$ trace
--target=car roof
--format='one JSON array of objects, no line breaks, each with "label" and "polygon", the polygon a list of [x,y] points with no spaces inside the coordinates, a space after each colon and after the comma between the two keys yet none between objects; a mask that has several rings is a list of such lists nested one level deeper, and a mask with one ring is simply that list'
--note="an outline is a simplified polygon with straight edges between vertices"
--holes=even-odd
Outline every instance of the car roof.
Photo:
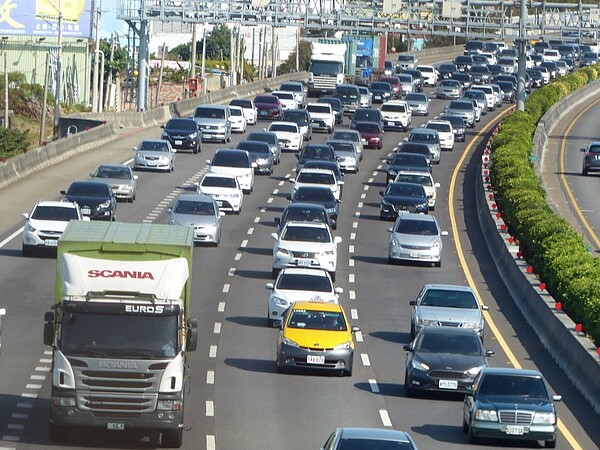
[{"label": "car roof", "polygon": [[437,283],[433,283],[431,284],[427,284],[424,286],[427,290],[432,289],[440,290],[457,291],[461,291],[470,292],[474,293],[472,289],[468,286]]},{"label": "car roof", "polygon": [[222,109],[220,110],[228,109],[229,107],[228,105],[224,105],[206,104],[200,104],[202,105],[197,105],[196,108],[205,108]]},{"label": "car roof", "polygon": [[443,119],[431,119],[425,124],[425,128],[426,128],[428,124],[438,124],[451,125],[451,122],[447,120]]},{"label": "car roof", "polygon": [[325,269],[308,268],[290,267],[286,267],[281,270],[279,276],[283,274],[290,275],[303,275],[318,276],[327,277],[327,273]]},{"label": "car roof", "polygon": [[310,168],[303,167],[298,174],[301,173],[315,173],[334,174],[333,171],[334,170],[322,168],[314,168],[308,167]]},{"label": "car roof", "polygon": [[344,438],[365,438],[377,440],[377,439],[384,440],[395,440],[407,443],[412,441],[408,439],[408,434],[403,431],[390,429],[378,428],[347,427],[346,427],[338,429]]},{"label": "car roof", "polygon": [[419,334],[427,333],[430,334],[439,334],[446,335],[450,334],[459,335],[471,335],[479,337],[479,336],[476,330],[471,328],[467,328],[447,326],[428,326],[421,328]]},{"label": "car roof", "polygon": [[522,376],[537,377],[542,378],[542,374],[538,371],[534,370],[503,367],[484,367],[482,370],[482,374],[493,374],[497,375]]},{"label": "car roof", "polygon": [[306,202],[298,202],[294,203],[289,203],[284,209],[284,213],[286,210],[293,209],[321,209],[326,211],[326,208],[321,204],[312,203]]},{"label": "car roof", "polygon": [[[398,215],[398,220],[407,221],[419,221],[424,222],[422,221],[436,222],[436,220],[434,216],[429,214],[409,213],[403,213]],[[416,184],[414,183],[406,183],[409,184]]]},{"label": "car roof", "polygon": [[129,166],[125,164],[113,163],[101,163],[98,167],[98,168],[102,167],[107,168],[121,168],[125,167],[130,168]]},{"label": "car roof", "polygon": [[437,130],[427,128],[423,127],[418,127],[412,129],[409,134],[436,134],[438,133]]},{"label": "car roof", "polygon": [[299,125],[295,122],[285,121],[273,121],[269,126],[269,127],[272,125],[279,125],[292,126],[297,128],[298,126]]},{"label": "car roof", "polygon": [[341,305],[331,302],[321,302],[301,301],[297,301],[293,303],[292,308],[294,310],[306,310],[325,311],[329,311],[334,312],[343,311]]},{"label": "car roof", "polygon": [[75,202],[58,200],[39,200],[35,206],[36,207],[42,206],[55,207],[76,208],[76,206]]},{"label": "car roof", "polygon": [[189,201],[194,201],[212,203],[214,200],[212,196],[204,194],[180,194],[176,199],[176,201],[182,200]]},{"label": "car roof", "polygon": [[233,179],[237,178],[235,174],[220,173],[208,172],[204,174],[203,179],[206,178],[233,178]]}]

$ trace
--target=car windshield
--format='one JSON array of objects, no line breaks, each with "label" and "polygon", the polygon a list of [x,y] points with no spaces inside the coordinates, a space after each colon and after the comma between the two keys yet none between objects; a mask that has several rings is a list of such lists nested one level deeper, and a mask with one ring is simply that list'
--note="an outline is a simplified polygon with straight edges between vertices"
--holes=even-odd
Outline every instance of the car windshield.
[{"label": "car windshield", "polygon": [[271,154],[268,144],[264,143],[257,143],[245,141],[241,141],[243,142],[238,143],[237,148],[242,149],[254,154]]},{"label": "car windshield", "polygon": [[103,178],[122,179],[127,180],[131,179],[131,173],[129,168],[125,167],[119,168],[121,167],[112,167],[100,166],[94,175],[94,177],[99,178]]},{"label": "car windshield", "polygon": [[360,132],[364,132],[368,133],[379,134],[381,131],[379,126],[377,123],[369,122],[363,122],[356,124],[356,125],[355,129]]},{"label": "car windshield", "polygon": [[201,186],[206,187],[216,187],[233,188],[237,187],[235,178],[229,177],[220,177],[206,176],[202,181]]},{"label": "car windshield", "polygon": [[409,93],[411,94],[407,94],[405,98],[406,101],[425,102],[427,101],[427,97],[424,95],[416,93]]},{"label": "car windshield", "polygon": [[315,184],[321,184],[330,185],[335,184],[335,178],[332,173],[321,173],[307,172],[301,171],[298,176],[296,181],[300,183]]},{"label": "car windshield", "polygon": [[385,195],[399,196],[414,197],[424,197],[424,192],[422,186],[414,184],[404,183],[390,183],[386,190]]},{"label": "car windshield", "polygon": [[391,86],[389,83],[381,82],[375,82],[371,84],[369,88],[371,91],[376,90],[391,91]]},{"label": "car windshield", "polygon": [[170,129],[185,130],[196,131],[197,127],[196,123],[190,119],[170,119],[165,126],[165,128]]},{"label": "car windshield", "polygon": [[73,183],[70,187],[68,191],[69,195],[83,196],[96,197],[107,197],[110,189],[106,184],[98,182],[99,183]]},{"label": "car windshield", "polygon": [[297,208],[293,207],[286,209],[283,214],[281,221],[284,223],[291,221],[318,222],[327,223],[326,211],[324,209],[308,208]]},{"label": "car windshield", "polygon": [[394,231],[400,234],[417,235],[430,236],[434,236],[438,235],[438,229],[434,221],[430,221],[408,220],[400,220],[397,224]]},{"label": "car windshield", "polygon": [[290,241],[311,242],[327,243],[331,242],[330,236],[326,228],[319,227],[297,226],[290,227],[286,227],[282,235],[282,240]]},{"label": "car windshield", "polygon": [[308,118],[305,113],[306,112],[300,111],[286,111],[283,116],[282,120],[287,121],[304,121],[304,122],[308,120]]},{"label": "car windshield", "polygon": [[257,103],[277,104],[279,100],[275,95],[269,95],[265,96],[259,96],[255,98],[254,102]]},{"label": "car windshield", "polygon": [[199,215],[203,216],[210,215],[215,216],[215,211],[214,206],[212,202],[199,201],[183,200],[179,200],[176,204],[173,210],[174,213],[180,214]]},{"label": "car windshield", "polygon": [[406,106],[403,104],[384,103],[381,107],[381,111],[384,112],[392,112],[403,113],[407,112],[406,110]]},{"label": "car windshield", "polygon": [[241,109],[235,108],[231,108],[230,110],[231,116],[239,116],[239,117],[243,116],[243,110]]},{"label": "car windshield", "polygon": [[232,99],[229,104],[233,106],[238,106],[244,108],[252,108],[252,104],[251,100],[236,99]]},{"label": "car windshield", "polygon": [[311,113],[315,113],[326,114],[330,113],[330,107],[328,107],[323,104],[324,105],[308,105],[306,109]]},{"label": "car windshield", "polygon": [[397,59],[398,61],[405,62],[414,62],[415,58],[415,56],[411,55],[399,55]]},{"label": "car windshield", "polygon": [[414,132],[416,133],[410,133],[409,138],[409,142],[416,142],[435,143],[439,140],[437,136],[435,134],[431,133],[418,133]]},{"label": "car windshield", "polygon": [[354,152],[355,150],[354,144],[350,142],[331,142],[330,144],[334,149],[334,151],[339,152]]},{"label": "car windshield", "polygon": [[346,325],[343,316],[340,312],[321,311],[294,309],[287,325],[291,328],[297,328],[319,330],[346,331]]},{"label": "car windshield", "polygon": [[477,356],[482,355],[480,339],[476,334],[445,334],[434,332],[426,332],[425,330],[417,340],[415,347],[416,351],[428,353],[438,353],[453,354],[473,356]]},{"label": "car windshield", "polygon": [[279,277],[276,286],[277,289],[290,290],[296,290],[326,292],[332,292],[332,286],[328,277],[324,276],[318,276],[306,274],[284,274]]},{"label": "car windshield", "polygon": [[447,79],[449,80],[443,80],[440,84],[440,86],[445,87],[458,88],[460,87],[460,83],[456,80],[451,80]]},{"label": "car windshield", "polygon": [[167,142],[168,141],[142,141],[137,150],[146,151],[169,152],[169,148]]},{"label": "car windshield", "polygon": [[437,130],[439,132],[445,132],[449,133],[451,131],[451,127],[449,124],[439,123],[428,123],[425,128]]},{"label": "car windshield", "polygon": [[291,92],[273,92],[273,96],[274,95],[280,99],[287,100],[294,100],[294,94]]},{"label": "car windshield", "polygon": [[422,155],[418,155],[402,154],[400,153],[395,155],[395,157],[391,160],[390,165],[422,165],[426,167],[427,163]]},{"label": "car windshield", "polygon": [[280,87],[281,90],[287,91],[298,92],[302,92],[302,85],[298,84],[294,84],[292,83],[288,84],[286,83],[282,83]]},{"label": "car windshield", "polygon": [[365,110],[360,110],[360,109],[355,112],[353,119],[355,121],[368,121],[372,120],[379,121],[381,117],[380,111],[376,110],[367,109]]},{"label": "car windshield", "polygon": [[487,396],[514,396],[539,398],[548,399],[548,394],[542,378],[536,377],[511,375],[491,374],[486,374],[481,381],[478,390],[478,395]]},{"label": "car windshield", "polygon": [[77,220],[78,216],[76,208],[71,206],[67,207],[57,206],[37,206],[30,218],[38,220],[63,221],[68,221],[72,219]]},{"label": "car windshield", "polygon": [[215,154],[211,163],[212,166],[218,166],[240,168],[250,168],[250,163],[245,152],[240,151],[239,153],[235,152],[218,152]]},{"label": "car windshield", "polygon": [[332,134],[332,139],[341,140],[347,140],[356,142],[360,141],[360,137],[357,134],[353,132],[339,131],[335,131],[333,135]]},{"label": "car windshield", "polygon": [[269,131],[274,132],[283,132],[294,133],[298,133],[298,130],[297,125],[285,124],[272,123],[269,127]]},{"label": "car windshield", "polygon": [[474,106],[466,102],[451,102],[449,106],[449,109],[466,110],[472,110]]},{"label": "car windshield", "polygon": [[454,129],[459,128],[465,128],[464,119],[463,121],[462,117],[456,116],[442,116],[441,115],[440,120],[445,120],[451,123],[451,124]]},{"label": "car windshield", "polygon": [[335,201],[332,191],[328,188],[316,189],[305,189],[299,188],[294,195],[294,199],[297,203],[298,201],[305,202],[330,203]]},{"label": "car windshield", "polygon": [[319,159],[334,160],[333,152],[330,147],[325,148],[317,147],[310,147],[306,146],[302,151],[301,155],[301,159]]},{"label": "car windshield", "polygon": [[198,118],[221,119],[225,119],[225,110],[221,108],[199,107],[195,111],[194,117]]},{"label": "car windshield", "polygon": [[404,182],[420,184],[423,186],[427,186],[429,187],[433,186],[432,178],[426,174],[411,174],[399,173],[396,178],[395,182]]},{"label": "car windshield", "polygon": [[422,306],[442,307],[468,309],[478,309],[479,307],[478,303],[474,295],[468,291],[456,291],[445,289],[429,289],[422,298],[420,304]]},{"label": "car windshield", "polygon": [[263,133],[251,133],[247,136],[247,140],[263,141],[272,144],[276,144],[277,140],[277,139],[276,135],[274,135]]},{"label": "car windshield", "polygon": [[587,148],[586,153],[600,154],[600,145],[591,145]]}]

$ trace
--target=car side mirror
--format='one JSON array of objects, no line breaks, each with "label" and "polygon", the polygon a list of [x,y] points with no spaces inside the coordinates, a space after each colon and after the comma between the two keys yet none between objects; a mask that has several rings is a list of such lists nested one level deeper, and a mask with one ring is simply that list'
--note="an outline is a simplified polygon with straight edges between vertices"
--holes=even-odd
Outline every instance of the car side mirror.
[{"label": "car side mirror", "polygon": [[269,290],[273,290],[274,288],[274,284],[272,283],[266,283],[265,287]]},{"label": "car side mirror", "polygon": [[486,350],[485,355],[487,357],[491,357],[495,355],[495,352],[492,350]]},{"label": "car side mirror", "polygon": [[387,229],[386,227],[386,231],[390,233],[393,232],[393,228],[392,227],[388,227]]},{"label": "car side mirror", "polygon": [[207,159],[206,161],[205,159],[205,163],[209,165],[211,164],[211,160]]},{"label": "car side mirror", "polygon": [[276,233],[271,233],[271,237],[275,240],[279,239],[278,238],[278,234]]},{"label": "car side mirror", "polygon": [[552,398],[553,401],[558,402],[562,401],[562,396],[560,395],[553,395]]},{"label": "car side mirror", "polygon": [[288,178],[288,182],[293,183],[295,183],[296,179],[294,178]]},{"label": "car side mirror", "polygon": [[490,310],[488,309],[490,308],[486,305],[481,305],[481,310],[486,311]]},{"label": "car side mirror", "polygon": [[436,188],[440,188],[440,183],[435,183],[434,186]]},{"label": "car side mirror", "polygon": [[473,390],[472,386],[469,386],[465,388],[465,395],[469,396],[473,396]]},{"label": "car side mirror", "polygon": [[384,195],[384,191],[379,191],[379,195],[382,196]]},{"label": "car side mirror", "polygon": [[274,219],[274,223],[278,225],[280,225],[281,221],[281,218],[277,217],[275,218]]},{"label": "car side mirror", "polygon": [[580,151],[582,152],[586,152],[586,148],[581,148]]},{"label": "car side mirror", "polygon": [[22,213],[22,217],[26,220],[30,219],[29,218],[29,213]]},{"label": "car side mirror", "polygon": [[93,178],[95,174],[93,173],[89,173],[89,176]]},{"label": "car side mirror", "polygon": [[344,289],[340,287],[336,287],[334,290],[335,293],[339,295],[343,293],[344,291]]},{"label": "car side mirror", "polygon": [[351,329],[351,333],[353,333],[353,334],[362,330],[360,328],[359,326],[352,326]]},{"label": "car side mirror", "polygon": [[160,128],[163,129],[166,127],[164,125],[160,125]]},{"label": "car side mirror", "polygon": [[60,190],[60,194],[65,195],[67,195],[65,190]]},{"label": "car side mirror", "polygon": [[448,236],[448,231],[441,231],[441,236]]},{"label": "car side mirror", "polygon": [[409,306],[416,306],[417,303],[416,300],[412,300],[409,302]]},{"label": "car side mirror", "polygon": [[404,350],[408,352],[412,352],[413,350],[413,348],[411,344],[404,344],[403,347]]},{"label": "car side mirror", "polygon": [[334,239],[334,244],[340,244],[342,241],[342,237],[340,236],[335,236]]}]

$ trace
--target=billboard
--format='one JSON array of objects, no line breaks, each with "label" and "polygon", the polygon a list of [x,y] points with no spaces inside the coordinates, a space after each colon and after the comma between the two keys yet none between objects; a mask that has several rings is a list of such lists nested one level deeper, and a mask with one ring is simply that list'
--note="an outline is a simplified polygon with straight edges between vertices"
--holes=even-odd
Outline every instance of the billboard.
[{"label": "billboard", "polygon": [[49,36],[58,36],[58,29],[59,15],[62,16],[62,36],[67,37],[89,38],[91,34],[91,0],[0,0],[0,35]]}]

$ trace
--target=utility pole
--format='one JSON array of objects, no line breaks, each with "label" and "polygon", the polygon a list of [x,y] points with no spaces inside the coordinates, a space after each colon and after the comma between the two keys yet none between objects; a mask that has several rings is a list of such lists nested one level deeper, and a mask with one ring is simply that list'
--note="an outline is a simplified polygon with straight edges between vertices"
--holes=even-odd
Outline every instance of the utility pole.
[{"label": "utility pole", "polygon": [[207,93],[206,78],[205,73],[206,51],[206,24],[203,24],[202,50],[202,63],[201,67],[202,87],[202,93],[205,94]]},{"label": "utility pole", "polygon": [[526,95],[525,86],[526,64],[526,30],[527,8],[524,0],[521,0],[520,13],[519,41],[517,85],[517,111],[524,111],[524,106]]},{"label": "utility pole", "polygon": [[44,75],[44,89],[42,105],[41,114],[41,120],[39,140],[40,146],[44,140],[46,121],[46,111],[48,94],[49,84],[48,78],[50,63],[50,53],[46,53],[46,65]]},{"label": "utility pole", "polygon": [[9,105],[9,99],[8,90],[9,86],[8,81],[8,72],[7,55],[6,51],[3,52],[4,66],[4,128],[7,129],[9,128],[9,115],[8,111]]},{"label": "utility pole", "polygon": [[94,60],[94,64],[92,86],[92,113],[98,112],[98,98],[99,68],[99,63],[98,59],[100,47],[100,38],[99,31],[101,12],[101,0],[99,0],[99,5],[93,13],[95,14],[95,39]]},{"label": "utility pole", "polygon": [[164,62],[166,49],[166,44],[167,43],[163,42],[161,56],[161,62],[159,71],[159,75],[157,89],[154,106],[155,108],[158,106],[159,102],[159,98],[162,85],[163,73]]},{"label": "utility pole", "polygon": [[62,67],[61,69],[62,46],[62,13],[60,9],[60,0],[59,3],[58,28],[58,38],[56,66],[56,87],[55,91],[54,114],[54,120],[53,133],[55,138],[59,138],[59,128],[60,106],[60,101],[62,93],[61,84],[61,75]]},{"label": "utility pole", "polygon": [[110,102],[109,101],[109,94],[112,93],[114,94],[112,88],[112,64],[114,60],[115,40],[115,35],[111,32],[110,55],[110,65],[111,69],[108,73],[108,78],[106,81],[107,94],[105,99],[102,104],[104,108],[108,106]]},{"label": "utility pole", "polygon": [[[196,49],[197,45],[196,40],[197,39],[196,34],[197,24],[192,22],[192,34],[191,51],[190,60],[191,64],[190,71],[190,79],[196,78]],[[161,74],[162,72],[162,64],[161,66]],[[164,42],[163,45],[164,48]],[[164,51],[163,54],[164,56]]]}]

